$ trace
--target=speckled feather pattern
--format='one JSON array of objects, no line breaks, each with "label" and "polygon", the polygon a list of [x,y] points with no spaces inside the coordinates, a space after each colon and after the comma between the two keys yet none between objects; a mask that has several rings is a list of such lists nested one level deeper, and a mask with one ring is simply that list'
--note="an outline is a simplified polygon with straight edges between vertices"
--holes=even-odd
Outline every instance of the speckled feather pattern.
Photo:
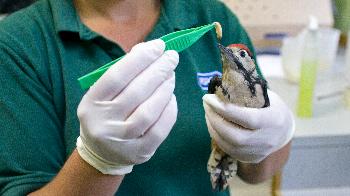
[{"label": "speckled feather pattern", "polygon": [[[219,48],[222,56],[223,70],[222,78],[216,77],[212,78],[209,85],[208,93],[215,94],[224,102],[232,103],[243,107],[260,108],[269,106],[269,100],[267,94],[267,86],[266,81],[259,76],[256,70],[256,66],[254,61],[250,55],[251,53],[245,49],[242,45],[230,45],[229,47],[225,47],[219,44]],[[236,175],[237,167],[236,160],[229,156],[219,148],[212,139],[212,152],[208,162],[208,171],[210,175],[213,189],[221,191],[227,188],[229,179]]]}]

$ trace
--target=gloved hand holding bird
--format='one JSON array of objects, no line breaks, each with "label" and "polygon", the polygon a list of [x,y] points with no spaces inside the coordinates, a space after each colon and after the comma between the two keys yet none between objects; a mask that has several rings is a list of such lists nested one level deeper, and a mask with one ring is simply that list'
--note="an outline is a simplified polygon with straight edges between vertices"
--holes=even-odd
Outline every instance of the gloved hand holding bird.
[{"label": "gloved hand holding bird", "polygon": [[[292,113],[278,95],[267,89],[267,82],[258,74],[256,64],[254,60],[253,55],[245,45],[237,43],[229,45],[228,47],[218,44],[222,60],[222,69],[223,73],[221,78],[217,76],[213,77],[209,83],[208,92],[203,98],[203,103],[205,111],[205,116],[209,132],[212,138],[212,152],[209,158],[207,169],[210,174],[213,189],[221,191],[226,189],[228,185],[228,181],[236,174],[237,168],[237,161],[249,163],[259,163],[269,155],[286,145],[291,139],[294,132],[294,122]],[[221,26],[217,24],[217,30],[218,38],[221,39]]]}]

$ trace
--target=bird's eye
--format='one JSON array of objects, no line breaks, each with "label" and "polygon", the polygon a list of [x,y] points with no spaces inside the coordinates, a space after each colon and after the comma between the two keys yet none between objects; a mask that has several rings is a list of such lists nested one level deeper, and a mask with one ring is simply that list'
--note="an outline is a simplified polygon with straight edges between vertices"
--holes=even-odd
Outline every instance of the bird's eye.
[{"label": "bird's eye", "polygon": [[241,52],[240,50],[240,55],[242,58],[246,57],[246,52],[242,50]]}]

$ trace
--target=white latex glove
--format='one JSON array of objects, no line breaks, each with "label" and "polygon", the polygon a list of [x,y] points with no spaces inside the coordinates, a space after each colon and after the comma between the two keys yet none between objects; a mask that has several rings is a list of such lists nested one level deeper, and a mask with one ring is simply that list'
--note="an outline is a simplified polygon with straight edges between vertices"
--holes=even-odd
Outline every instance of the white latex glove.
[{"label": "white latex glove", "polygon": [[174,70],[178,63],[179,58],[177,52],[173,51],[168,51],[164,52],[165,48],[164,42],[160,40],[154,40],[136,45],[124,58],[115,64],[94,84],[84,96],[78,107],[78,115],[80,122],[80,136],[77,140],[77,148],[78,152],[83,159],[98,170],[105,174],[118,175],[128,174],[132,171],[133,165],[143,163],[149,160],[162,142],[168,135],[177,118],[177,106],[176,99],[173,93],[175,85],[175,77]]},{"label": "white latex glove", "polygon": [[228,103],[224,103],[214,94],[207,94],[203,96],[203,102],[208,129],[211,136],[220,148],[226,153],[232,157],[242,162],[251,163],[256,163],[260,162],[272,153],[280,149],[290,141],[294,133],[294,121],[293,114],[279,96],[268,89],[268,95],[270,99],[270,106],[265,108],[252,108],[242,107]]}]

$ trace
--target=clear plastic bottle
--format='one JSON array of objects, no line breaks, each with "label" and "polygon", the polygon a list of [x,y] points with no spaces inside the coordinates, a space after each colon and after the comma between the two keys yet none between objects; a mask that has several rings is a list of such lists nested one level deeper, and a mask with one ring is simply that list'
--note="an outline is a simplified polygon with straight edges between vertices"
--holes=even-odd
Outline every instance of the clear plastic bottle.
[{"label": "clear plastic bottle", "polygon": [[317,37],[318,23],[316,17],[310,17],[310,21],[309,26],[306,33],[304,45],[304,48],[301,65],[301,72],[299,86],[299,94],[297,106],[297,115],[300,117],[306,117],[304,118],[312,117],[313,108],[314,90],[317,77],[318,59]]}]

